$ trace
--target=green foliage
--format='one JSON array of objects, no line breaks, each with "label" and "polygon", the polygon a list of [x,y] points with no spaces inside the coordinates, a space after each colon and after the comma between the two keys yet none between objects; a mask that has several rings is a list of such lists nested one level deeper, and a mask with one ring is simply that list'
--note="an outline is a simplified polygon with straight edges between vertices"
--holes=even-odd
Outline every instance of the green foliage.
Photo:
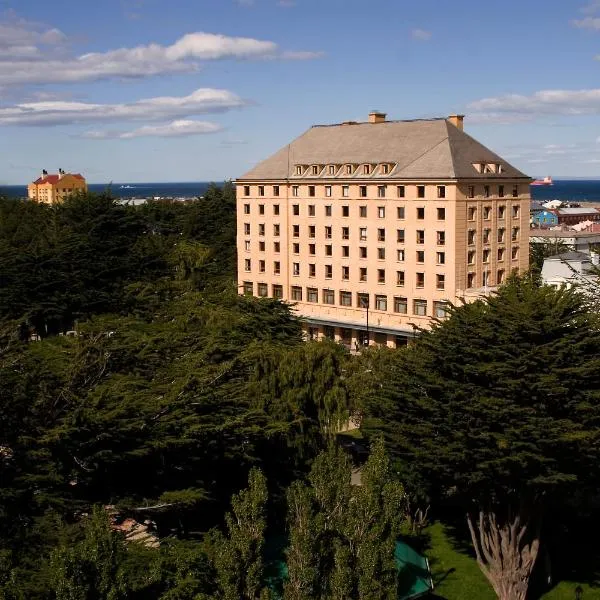
[{"label": "green foliage", "polygon": [[539,275],[541,272],[545,258],[566,252],[573,249],[558,238],[553,241],[548,241],[544,243],[529,243],[529,257],[530,271],[535,275]]},{"label": "green foliage", "polygon": [[290,543],[287,553],[289,577],[285,585],[285,600],[329,598],[371,600],[396,598],[397,574],[394,557],[395,543],[406,514],[406,501],[403,487],[394,477],[382,440],[377,440],[373,446],[370,456],[362,470],[362,482],[360,486],[351,485],[351,467],[345,454],[335,447],[317,457],[311,470],[308,484],[297,482],[291,486],[288,495]]}]

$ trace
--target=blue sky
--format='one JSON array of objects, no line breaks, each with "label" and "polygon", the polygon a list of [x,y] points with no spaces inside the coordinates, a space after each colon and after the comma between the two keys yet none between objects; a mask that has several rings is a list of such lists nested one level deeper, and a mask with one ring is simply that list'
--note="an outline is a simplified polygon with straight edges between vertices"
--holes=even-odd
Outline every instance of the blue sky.
[{"label": "blue sky", "polygon": [[454,112],[466,113],[465,129],[529,175],[600,176],[600,1],[528,0],[487,3],[476,0],[217,0],[0,0],[0,184],[23,184],[33,179],[41,169],[82,172],[90,182],[195,181],[233,179],[314,124],[365,119],[371,109],[383,110],[393,119],[445,116]]}]

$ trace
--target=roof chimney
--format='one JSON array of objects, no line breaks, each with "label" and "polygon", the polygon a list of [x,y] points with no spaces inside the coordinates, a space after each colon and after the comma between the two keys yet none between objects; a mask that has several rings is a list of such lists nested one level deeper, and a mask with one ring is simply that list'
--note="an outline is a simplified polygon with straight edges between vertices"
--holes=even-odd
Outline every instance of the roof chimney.
[{"label": "roof chimney", "polygon": [[386,118],[386,113],[381,112],[377,111],[371,111],[369,114],[369,123],[381,123],[385,122]]},{"label": "roof chimney", "polygon": [[457,128],[462,131],[464,128],[464,119],[465,115],[458,114],[454,114],[447,117],[447,121],[454,125]]}]

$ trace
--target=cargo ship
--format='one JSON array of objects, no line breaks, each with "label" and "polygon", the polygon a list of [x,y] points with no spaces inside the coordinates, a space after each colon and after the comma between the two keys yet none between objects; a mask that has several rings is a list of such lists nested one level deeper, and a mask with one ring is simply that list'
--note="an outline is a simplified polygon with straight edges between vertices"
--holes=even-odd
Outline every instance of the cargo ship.
[{"label": "cargo ship", "polygon": [[543,178],[545,179],[537,179],[533,181],[530,185],[535,186],[549,186],[553,185],[553,182],[551,176],[547,176]]}]

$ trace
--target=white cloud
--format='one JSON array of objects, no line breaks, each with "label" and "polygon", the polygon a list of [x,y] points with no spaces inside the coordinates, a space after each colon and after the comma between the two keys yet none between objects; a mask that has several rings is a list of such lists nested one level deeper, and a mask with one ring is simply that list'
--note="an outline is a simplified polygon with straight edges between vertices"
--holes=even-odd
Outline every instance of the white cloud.
[{"label": "white cloud", "polygon": [[221,131],[222,127],[215,123],[205,121],[183,120],[177,120],[170,123],[152,126],[146,125],[131,131],[89,131],[84,133],[81,137],[98,140],[111,139],[131,139],[141,137],[180,137],[213,133]]},{"label": "white cloud", "polygon": [[426,41],[430,40],[432,36],[431,32],[423,29],[417,28],[416,28],[411,31],[411,34],[412,38],[421,41]]},{"label": "white cloud", "polygon": [[591,17],[589,16],[582,19],[575,19],[571,21],[572,25],[578,28],[596,30],[600,30],[600,18],[596,17]]},{"label": "white cloud", "polygon": [[19,125],[42,126],[98,122],[112,122],[137,120],[156,121],[194,116],[200,114],[221,112],[247,105],[247,102],[231,92],[219,89],[201,88],[187,96],[177,97],[156,97],[125,104],[96,104],[71,101],[47,101],[22,103],[6,107],[0,107],[0,125]]},{"label": "white cloud", "polygon": [[203,32],[188,33],[168,46],[153,43],[139,46],[73,56],[66,52],[66,36],[57,29],[45,28],[26,21],[9,22],[0,22],[0,86],[47,83],[65,83],[102,80],[112,78],[138,78],[173,73],[198,71],[202,61],[227,59],[270,59],[305,60],[320,57],[320,52],[288,52],[281,50],[275,42],[243,37],[235,37]]},{"label": "white cloud", "polygon": [[594,14],[598,12],[600,12],[600,0],[593,0],[593,1],[581,8],[580,11],[581,12],[585,14]]},{"label": "white cloud", "polygon": [[295,0],[278,0],[278,6],[285,8],[290,8],[296,6],[296,4]]},{"label": "white cloud", "polygon": [[475,113],[474,117],[490,122],[496,119],[506,118],[515,122],[521,120],[531,120],[536,117],[553,115],[568,116],[593,115],[600,114],[600,89],[589,89],[587,90],[542,90],[528,96],[515,94],[482,99],[469,104],[468,108]]}]

